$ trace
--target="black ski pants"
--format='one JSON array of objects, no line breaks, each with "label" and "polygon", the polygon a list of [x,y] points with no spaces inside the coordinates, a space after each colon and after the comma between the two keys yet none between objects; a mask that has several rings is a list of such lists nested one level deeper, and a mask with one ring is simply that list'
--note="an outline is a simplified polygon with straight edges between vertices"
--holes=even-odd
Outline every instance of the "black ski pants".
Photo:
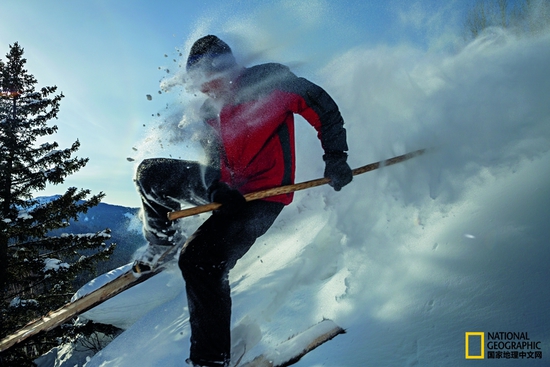
[{"label": "black ski pants", "polygon": [[[187,240],[182,249],[179,262],[186,287],[191,329],[191,343],[190,358],[193,363],[206,366],[224,366],[229,362],[231,342],[230,338],[231,310],[232,305],[230,295],[229,272],[260,236],[268,230],[284,207],[281,203],[257,200],[246,203],[242,210],[232,213],[214,212]],[[156,240],[160,243],[176,236],[174,227],[166,220],[168,211],[178,210],[182,200],[196,205],[206,203],[207,184],[216,178],[218,173],[195,162],[170,159],[151,159],[143,162],[138,169],[136,182],[142,198],[145,223],[144,228],[146,238]]]}]

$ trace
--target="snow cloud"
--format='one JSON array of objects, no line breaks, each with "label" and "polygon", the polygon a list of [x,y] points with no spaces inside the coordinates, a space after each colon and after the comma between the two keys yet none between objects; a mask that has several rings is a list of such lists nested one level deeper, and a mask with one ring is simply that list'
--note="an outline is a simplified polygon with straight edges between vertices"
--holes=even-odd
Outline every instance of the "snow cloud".
[{"label": "snow cloud", "polygon": [[[466,180],[486,168],[496,174],[499,169],[512,167],[524,158],[532,159],[546,152],[549,145],[549,124],[550,108],[544,96],[548,95],[550,73],[546,62],[550,57],[548,36],[535,39],[519,40],[502,30],[492,29],[456,55],[430,55],[409,47],[382,47],[373,49],[357,48],[335,60],[323,70],[327,86],[333,93],[343,110],[350,136],[350,157],[357,166],[365,158],[379,158],[420,148],[434,148],[424,159],[414,163],[414,172],[404,172],[404,177],[393,177],[410,202],[419,192],[428,186],[432,199],[454,200],[460,196]],[[416,185],[410,185],[414,177]]]}]

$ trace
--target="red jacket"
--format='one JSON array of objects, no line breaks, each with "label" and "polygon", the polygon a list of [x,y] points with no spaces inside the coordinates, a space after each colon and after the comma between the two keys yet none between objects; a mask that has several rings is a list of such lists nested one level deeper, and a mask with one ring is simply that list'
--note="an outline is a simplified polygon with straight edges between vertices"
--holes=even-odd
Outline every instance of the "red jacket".
[{"label": "red jacket", "polygon": [[[280,64],[264,64],[244,69],[234,84],[232,98],[220,108],[215,108],[213,100],[207,100],[201,109],[206,123],[212,128],[207,140],[206,148],[210,155],[209,160],[215,166],[219,167],[222,181],[239,190],[242,194],[265,189],[294,183],[295,173],[295,156],[294,113],[300,114],[315,128],[325,153],[347,151],[346,132],[343,126],[343,120],[335,102],[323,89],[303,78],[298,78],[287,67]],[[266,199],[288,204],[292,201],[293,194],[285,194]]]}]

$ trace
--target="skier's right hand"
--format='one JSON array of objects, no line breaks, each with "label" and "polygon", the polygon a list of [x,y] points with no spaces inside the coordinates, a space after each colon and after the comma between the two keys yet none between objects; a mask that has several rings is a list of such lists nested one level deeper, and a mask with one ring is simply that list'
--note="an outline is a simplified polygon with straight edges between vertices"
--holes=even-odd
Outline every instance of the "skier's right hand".
[{"label": "skier's right hand", "polygon": [[324,177],[329,178],[330,180],[329,185],[333,187],[335,191],[339,191],[346,185],[352,181],[353,177],[352,171],[347,162],[347,154],[344,152],[327,152],[323,155],[323,159],[325,162],[325,166]]},{"label": "skier's right hand", "polygon": [[226,215],[233,215],[239,212],[246,205],[246,200],[242,194],[236,189],[230,187],[227,183],[216,180],[209,186],[208,193],[211,201],[218,203],[223,205],[218,209],[215,212]]}]

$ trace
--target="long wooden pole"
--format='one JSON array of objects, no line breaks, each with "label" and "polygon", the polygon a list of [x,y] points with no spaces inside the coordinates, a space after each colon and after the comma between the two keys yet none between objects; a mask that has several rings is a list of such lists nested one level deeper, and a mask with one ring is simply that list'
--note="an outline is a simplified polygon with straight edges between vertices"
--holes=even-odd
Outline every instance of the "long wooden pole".
[{"label": "long wooden pole", "polygon": [[[285,194],[302,190],[326,184],[330,182],[330,179],[326,178],[321,178],[294,184],[277,187],[250,193],[244,195],[246,201],[256,200],[278,195]],[[362,166],[352,170],[353,176],[357,175],[378,169],[379,168],[399,163],[420,155],[424,153],[426,149],[422,149],[381,161]],[[174,220],[199,214],[211,211],[218,208],[222,205],[218,203],[212,203],[208,204],[168,213],[168,220]]]}]

